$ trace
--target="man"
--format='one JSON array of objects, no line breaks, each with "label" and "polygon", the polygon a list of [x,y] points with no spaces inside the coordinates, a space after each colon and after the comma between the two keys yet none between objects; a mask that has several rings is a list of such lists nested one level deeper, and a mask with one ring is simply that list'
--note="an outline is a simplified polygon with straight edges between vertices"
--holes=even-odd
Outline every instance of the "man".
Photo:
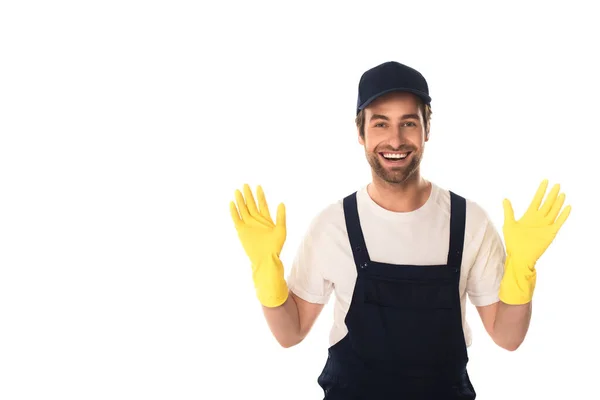
[{"label": "man", "polygon": [[475,391],[467,373],[467,349],[471,341],[469,326],[465,320],[466,295],[476,307],[487,332],[500,347],[512,351],[519,347],[527,332],[531,315],[531,302],[536,281],[536,263],[569,215],[570,205],[562,209],[565,198],[556,184],[545,199],[548,182],[544,179],[524,216],[516,221],[510,202],[504,199],[505,220],[503,229],[506,253],[499,234],[481,206],[423,178],[419,172],[426,141],[430,139],[431,98],[425,78],[417,70],[396,62],[387,62],[370,69],[360,78],[356,116],[358,138],[372,171],[372,181],[347,197],[324,208],[313,220],[302,242],[286,283],[283,264],[279,257],[286,237],[285,206],[279,204],[275,223],[271,218],[262,187],[257,188],[258,206],[248,185],[235,192],[236,203],[231,202],[231,214],[242,244],[251,262],[256,292],[271,331],[283,347],[299,344],[307,335],[331,294],[335,292],[334,322],[330,336],[331,347],[322,372],[318,379],[327,399],[475,399]]}]

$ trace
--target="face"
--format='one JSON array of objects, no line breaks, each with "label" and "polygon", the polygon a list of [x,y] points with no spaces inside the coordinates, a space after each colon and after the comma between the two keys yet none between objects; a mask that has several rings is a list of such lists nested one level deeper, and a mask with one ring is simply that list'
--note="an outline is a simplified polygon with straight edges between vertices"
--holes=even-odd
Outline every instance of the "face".
[{"label": "face", "polygon": [[399,184],[408,180],[419,168],[423,153],[425,144],[428,140],[424,126],[423,116],[416,97],[410,93],[400,92],[395,92],[378,98],[365,109],[365,134],[364,139],[359,136],[359,143],[364,146],[367,159],[375,175],[387,183]]}]

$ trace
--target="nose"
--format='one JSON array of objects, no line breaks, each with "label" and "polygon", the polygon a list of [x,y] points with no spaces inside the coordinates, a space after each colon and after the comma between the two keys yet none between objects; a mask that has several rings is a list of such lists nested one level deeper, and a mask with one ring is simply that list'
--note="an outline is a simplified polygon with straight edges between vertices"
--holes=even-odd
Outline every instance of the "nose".
[{"label": "nose", "polygon": [[404,135],[402,131],[399,126],[395,126],[394,128],[390,130],[390,134],[389,143],[391,147],[398,148],[402,146],[402,145],[406,143]]}]

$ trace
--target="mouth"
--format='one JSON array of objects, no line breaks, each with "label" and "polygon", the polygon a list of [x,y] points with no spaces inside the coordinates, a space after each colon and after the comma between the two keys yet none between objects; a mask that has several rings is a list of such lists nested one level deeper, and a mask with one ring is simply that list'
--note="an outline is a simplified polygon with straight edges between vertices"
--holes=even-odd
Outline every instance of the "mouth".
[{"label": "mouth", "polygon": [[380,157],[384,159],[386,163],[392,164],[393,165],[397,165],[405,163],[406,161],[412,153],[413,152],[409,151],[407,152],[381,152],[379,153]]}]

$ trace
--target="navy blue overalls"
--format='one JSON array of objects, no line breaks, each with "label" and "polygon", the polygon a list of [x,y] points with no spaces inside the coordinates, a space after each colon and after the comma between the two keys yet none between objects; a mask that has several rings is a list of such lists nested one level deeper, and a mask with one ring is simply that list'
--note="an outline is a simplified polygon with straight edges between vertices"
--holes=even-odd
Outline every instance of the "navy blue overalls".
[{"label": "navy blue overalls", "polygon": [[[400,265],[377,262],[370,259],[360,224],[355,193],[344,198],[343,205],[347,230],[357,270],[357,278],[349,310],[345,320],[348,332],[344,338],[328,349],[328,359],[318,381],[325,394],[324,400],[403,400],[473,400],[476,395],[466,370],[468,358],[462,323],[459,285],[465,230],[466,202],[464,198],[451,192],[449,252],[446,265]],[[432,245],[441,238],[432,236]]]}]

